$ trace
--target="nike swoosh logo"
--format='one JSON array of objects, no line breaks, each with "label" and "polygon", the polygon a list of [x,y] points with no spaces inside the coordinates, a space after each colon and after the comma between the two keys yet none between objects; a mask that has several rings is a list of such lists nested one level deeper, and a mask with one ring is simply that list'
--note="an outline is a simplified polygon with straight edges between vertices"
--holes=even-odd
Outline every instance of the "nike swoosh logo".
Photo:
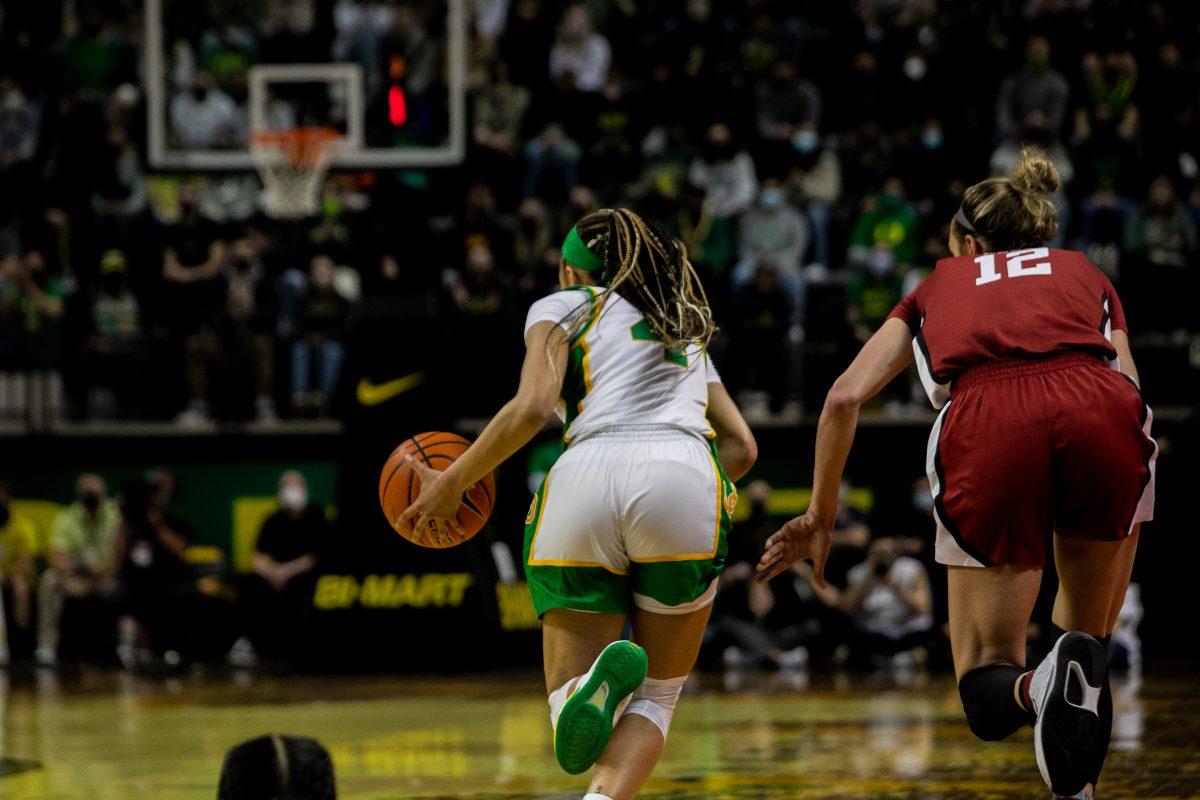
[{"label": "nike swoosh logo", "polygon": [[383,383],[377,384],[370,381],[365,377],[361,378],[356,387],[356,397],[359,403],[364,406],[377,406],[413,389],[425,382],[427,374],[423,371],[417,371]]}]

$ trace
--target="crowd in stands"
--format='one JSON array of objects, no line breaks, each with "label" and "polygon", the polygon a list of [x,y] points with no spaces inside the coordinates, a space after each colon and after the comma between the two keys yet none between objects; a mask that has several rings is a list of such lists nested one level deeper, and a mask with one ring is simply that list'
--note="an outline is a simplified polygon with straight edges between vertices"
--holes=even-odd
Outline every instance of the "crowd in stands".
[{"label": "crowd in stands", "polygon": [[186,663],[228,661],[238,666],[288,663],[296,656],[310,603],[318,555],[328,544],[331,527],[324,510],[310,503],[304,475],[291,469],[280,476],[277,508],[265,518],[256,534],[247,571],[235,574],[221,550],[196,545],[192,526],[175,508],[177,481],[168,469],[152,469],[141,478],[124,483],[114,497],[101,475],[84,472],[76,481],[74,499],[59,512],[45,532],[16,506],[7,486],[0,485],[0,665],[23,659],[49,668],[61,660],[119,663],[128,669],[175,668]]},{"label": "crowd in stands", "polygon": [[[1122,0],[1033,0],[1026,2],[719,0],[553,3],[542,0],[487,0],[471,3],[468,161],[455,169],[333,175],[315,218],[285,224],[265,217],[253,175],[157,175],[147,163],[144,59],[139,58],[141,4],[130,0],[53,1],[6,8],[0,35],[0,416],[20,415],[30,396],[71,417],[179,418],[183,422],[325,414],[337,389],[348,327],[365,300],[413,294],[436,298],[445,318],[468,318],[519,338],[522,309],[553,286],[559,239],[574,218],[598,206],[628,204],[661,221],[687,244],[723,327],[716,347],[728,384],[779,410],[796,398],[819,401],[823,376],[878,325],[898,299],[946,253],[946,229],[965,184],[1010,167],[1023,147],[1046,149],[1064,174],[1059,244],[1084,250],[1117,281],[1136,332],[1156,331],[1166,339],[1195,332],[1200,164],[1200,55],[1195,4]],[[352,60],[365,67],[368,109],[376,109],[401,54],[411,120],[402,140],[418,147],[444,138],[444,3],[431,0],[308,0],[290,3],[202,4],[166,25],[170,138],[177,147],[245,147],[245,69],[262,62]]]},{"label": "crowd in stands", "polygon": [[708,655],[731,670],[774,668],[786,671],[802,670],[811,663],[854,668],[898,667],[908,671],[945,656],[944,611],[933,600],[944,596],[944,587],[934,587],[932,581],[944,572],[935,568],[932,549],[934,523],[928,482],[924,478],[914,484],[911,514],[874,522],[849,486],[844,486],[823,588],[814,578],[811,563],[799,562],[788,575],[764,585],[753,580],[763,543],[777,528],[784,516],[770,511],[772,488],[761,479],[748,486],[743,494],[751,512],[734,528],[726,570],[722,577],[706,642]]},{"label": "crowd in stands", "polygon": [[[156,467],[112,492],[100,474],[83,473],[76,480],[74,497],[42,531],[0,483],[0,668],[14,661],[52,668],[62,661],[109,664],[140,671],[171,671],[197,664],[276,668],[305,665],[314,622],[314,591],[322,560],[330,556],[339,532],[324,508],[311,502],[304,474],[292,469],[280,474],[274,508],[261,519],[242,572],[221,550],[198,543],[195,529],[178,509],[178,484],[172,471]],[[752,481],[742,493],[746,510],[737,517],[701,657],[701,665],[735,673],[766,669],[795,675],[813,667],[915,674],[948,665],[945,570],[933,562],[933,501],[926,478],[913,482],[910,507],[879,512],[871,491],[845,485],[823,587],[818,584],[807,561],[766,585],[753,580],[764,541],[791,514],[765,480]],[[1141,666],[1139,627],[1143,612],[1136,583],[1125,600],[1114,638],[1117,663],[1132,668]],[[1036,613],[1030,639],[1048,628],[1048,607]],[[548,451],[535,462],[551,461],[557,451]]]}]

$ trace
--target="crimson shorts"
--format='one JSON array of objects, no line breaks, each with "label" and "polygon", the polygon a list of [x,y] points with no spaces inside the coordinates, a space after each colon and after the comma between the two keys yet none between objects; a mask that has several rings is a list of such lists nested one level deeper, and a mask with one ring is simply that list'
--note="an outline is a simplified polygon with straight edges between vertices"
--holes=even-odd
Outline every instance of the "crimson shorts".
[{"label": "crimson shorts", "polygon": [[1099,541],[1119,541],[1130,534],[1134,524],[1152,519],[1156,446],[1150,437],[1151,413],[1133,382],[1098,358],[1084,354],[1068,354],[1035,361],[1004,361],[967,370],[953,381],[951,397],[934,424],[927,452],[927,471],[934,496],[937,527],[936,558],[939,563],[958,566],[1044,565],[1050,533]]}]

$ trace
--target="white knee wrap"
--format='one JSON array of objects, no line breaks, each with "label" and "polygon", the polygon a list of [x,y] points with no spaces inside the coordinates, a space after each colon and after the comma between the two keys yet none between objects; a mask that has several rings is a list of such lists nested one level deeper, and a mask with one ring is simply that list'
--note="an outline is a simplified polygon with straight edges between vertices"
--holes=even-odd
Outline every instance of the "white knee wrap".
[{"label": "white knee wrap", "polygon": [[657,679],[647,678],[631,697],[630,701],[625,710],[625,714],[638,714],[650,720],[662,733],[666,739],[676,705],[688,676],[666,679]]}]

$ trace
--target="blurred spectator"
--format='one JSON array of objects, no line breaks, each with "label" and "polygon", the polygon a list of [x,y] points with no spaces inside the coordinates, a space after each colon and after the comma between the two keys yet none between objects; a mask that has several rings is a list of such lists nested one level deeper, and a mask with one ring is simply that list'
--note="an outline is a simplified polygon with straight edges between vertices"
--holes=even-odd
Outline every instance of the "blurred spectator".
[{"label": "blurred spectator", "polygon": [[1125,248],[1133,261],[1126,283],[1135,290],[1133,300],[1141,303],[1143,298],[1152,298],[1153,308],[1138,309],[1140,324],[1157,330],[1198,329],[1193,300],[1200,285],[1200,273],[1195,260],[1200,249],[1196,221],[1179,199],[1175,187],[1168,177],[1160,175],[1152,181],[1145,199],[1128,226]]},{"label": "blurred spectator", "polygon": [[1014,135],[1022,121],[1026,120],[1033,111],[1039,113],[1051,135],[1056,135],[1061,129],[1068,109],[1069,85],[1065,78],[1051,66],[1049,41],[1043,36],[1032,36],[1026,45],[1025,62],[1021,70],[1009,76],[1001,83],[996,103],[996,128],[1001,135]]},{"label": "blurred spectator", "polygon": [[[259,531],[251,561],[253,572],[243,577],[239,587],[239,599],[248,638],[256,654],[271,659],[290,656],[302,638],[303,614],[311,595],[311,576],[317,564],[317,552],[327,539],[329,524],[322,509],[310,503],[306,480],[299,471],[289,470],[280,476],[278,497],[279,509],[267,518]],[[246,645],[243,641],[234,646],[246,653]]]},{"label": "blurred spectator", "polygon": [[55,362],[60,344],[60,321],[64,312],[63,302],[65,288],[60,278],[52,273],[42,252],[37,249],[29,249],[20,257],[10,257],[0,261],[0,335],[26,368],[49,366]]},{"label": "blurred spectator", "polygon": [[896,304],[903,298],[903,277],[897,270],[893,250],[881,242],[870,252],[865,264],[854,271],[846,288],[847,321],[859,340],[865,342],[880,327]]},{"label": "blurred spectator", "polygon": [[622,73],[614,69],[594,101],[590,119],[595,120],[587,134],[588,145],[584,165],[583,180],[604,196],[614,197],[623,194],[625,186],[635,179],[638,173],[637,151],[644,125],[639,95]]},{"label": "blurred spectator", "polygon": [[205,149],[231,147],[242,139],[242,123],[239,109],[231,97],[215,85],[212,75],[206,72],[197,72],[191,86],[173,97],[170,104],[170,116],[172,133],[186,149]]},{"label": "blurred spectator", "polygon": [[704,198],[707,193],[707,187],[693,184],[688,180],[693,159],[693,145],[687,138],[686,131],[681,126],[660,124],[652,128],[642,141],[640,154],[641,168],[632,190],[641,195],[655,193],[667,197],[678,197],[683,194],[685,183],[696,187]]},{"label": "blurred spectator", "polygon": [[790,352],[787,344],[793,309],[792,301],[779,286],[779,273],[763,262],[755,271],[753,281],[738,293],[730,315],[730,327],[732,343],[731,356],[723,374],[735,396],[748,389],[767,392],[770,412],[777,414],[783,409],[790,375]]},{"label": "blurred spectator", "polygon": [[501,310],[505,296],[504,287],[499,277],[491,250],[483,244],[472,247],[467,253],[465,269],[452,280],[451,293],[455,304],[461,312],[473,315],[496,314]]},{"label": "blurred spectator", "polygon": [[123,84],[111,97],[106,110],[108,115],[106,167],[98,178],[93,204],[102,236],[109,242],[125,242],[132,233],[133,220],[147,208],[148,200],[145,174],[141,163],[137,143],[130,133],[130,126],[135,123],[133,113],[140,99],[139,91],[130,84]]},{"label": "blurred spectator", "polygon": [[149,660],[152,655],[168,655],[168,662],[177,659],[186,630],[186,597],[191,585],[190,572],[183,554],[189,543],[187,531],[174,526],[167,518],[156,494],[163,486],[156,487],[144,481],[133,481],[123,487],[120,498],[121,523],[115,548],[118,560],[123,603],[117,654],[123,665],[130,668]]},{"label": "blurred spectator", "polygon": [[772,66],[768,75],[761,79],[756,88],[758,113],[756,122],[759,136],[767,146],[773,167],[778,168],[797,143],[804,144],[821,126],[821,96],[818,88],[810,79],[800,76],[795,64],[786,60],[779,60]]},{"label": "blurred spectator", "polygon": [[750,207],[758,190],[758,185],[754,163],[750,155],[735,143],[730,128],[725,123],[718,123],[709,127],[704,145],[701,149],[698,157],[693,161],[688,174],[689,182],[705,190],[705,209],[715,216],[727,218],[738,214]]},{"label": "blurred spectator", "polygon": [[611,60],[611,48],[606,38],[593,30],[589,13],[585,5],[575,5],[567,9],[559,25],[554,43],[549,55],[549,72],[551,78],[581,92],[597,92],[605,85]]},{"label": "blurred spectator", "polygon": [[[336,387],[344,355],[344,337],[350,304],[334,286],[334,263],[327,255],[317,255],[311,260],[307,289],[300,301],[298,337],[292,348],[291,375],[292,404],[296,410],[323,412]],[[314,382],[312,374],[315,361],[318,377]]]},{"label": "blurred spectator", "polygon": [[839,502],[832,535],[831,549],[825,572],[827,582],[835,586],[845,586],[849,569],[863,561],[871,538],[871,529],[867,521],[867,516],[863,509],[853,502],[853,490],[849,482],[843,482],[839,490]]},{"label": "blurred spectator", "polygon": [[158,310],[163,324],[178,335],[185,336],[194,332],[213,317],[220,304],[219,276],[228,259],[228,248],[219,228],[201,215],[198,202],[198,189],[193,185],[181,185],[178,190],[178,220],[162,226],[161,233],[163,293],[161,300],[164,307]]},{"label": "blurred spectator", "polygon": [[907,515],[902,516],[894,527],[899,554],[910,556],[921,562],[930,581],[932,601],[931,608],[935,625],[942,626],[948,622],[947,571],[937,563],[935,547],[937,526],[934,509],[935,500],[928,477],[924,475],[913,481],[911,503]]},{"label": "blurred spectator", "polygon": [[120,512],[116,503],[109,499],[105,482],[100,476],[93,473],[84,473],[76,481],[76,500],[59,514],[52,529],[49,545],[49,568],[42,574],[38,592],[38,639],[35,657],[39,664],[51,665],[57,662],[60,630],[65,598],[92,598],[112,602],[118,589],[117,578],[118,556],[117,543],[120,524]]},{"label": "blurred spectator", "polygon": [[40,111],[29,99],[19,85],[7,81],[0,84],[0,149],[0,170],[7,172],[15,166],[31,161],[36,153],[39,141]]},{"label": "blurred spectator", "polygon": [[[123,416],[131,416],[137,409],[138,373],[144,365],[143,340],[138,301],[128,285],[126,256],[120,250],[110,250],[103,254],[99,271],[100,289],[92,304],[92,336],[89,342],[87,367],[89,387],[103,387],[112,392],[116,399],[116,410]],[[88,403],[93,416],[99,416],[97,406],[108,404]]]},{"label": "blurred spectator", "polygon": [[[116,20],[123,10],[119,8],[107,7],[100,4],[82,4],[77,14],[78,29],[64,42],[62,56],[65,72],[89,96],[105,95],[123,81],[134,77],[136,73],[137,54],[133,44],[120,34]],[[110,18],[105,18],[105,12],[112,14]]]},{"label": "blurred spectator", "polygon": [[[929,643],[933,625],[931,593],[927,574],[921,562],[909,556],[900,555],[895,538],[877,538],[869,547],[866,560],[849,570],[846,590],[814,587],[823,601],[849,616],[854,624],[854,632],[850,639],[848,656],[852,663],[907,654]],[[915,662],[904,656],[893,663],[915,666]]]},{"label": "blurred spectator", "polygon": [[147,471],[144,478],[151,491],[150,502],[153,507],[169,527],[185,540],[191,541],[193,537],[193,527],[181,516],[176,507],[179,491],[178,481],[174,473],[164,468],[155,468]]},{"label": "blurred spectator", "polygon": [[544,129],[542,133],[530,140],[525,149],[527,172],[525,180],[525,195],[535,196],[553,205],[561,204],[578,182],[578,165],[582,151],[576,142],[567,137],[561,126],[553,123]]},{"label": "blurred spectator", "polygon": [[188,412],[180,421],[189,424],[201,424],[207,421],[213,372],[219,368],[236,375],[248,368],[253,374],[255,413],[258,421],[270,423],[277,420],[273,401],[274,353],[271,333],[273,308],[264,264],[253,239],[248,237],[234,242],[218,276],[214,280],[215,288],[224,290],[224,303],[214,309],[211,318],[186,340],[186,365],[190,400]]},{"label": "blurred spectator", "polygon": [[1069,153],[1060,140],[1047,126],[1040,112],[1032,112],[1029,116],[1023,121],[1013,136],[1005,138],[993,153],[989,164],[992,175],[1008,175],[1020,160],[1022,152],[1027,149],[1044,152],[1054,163],[1065,187],[1075,179],[1075,168]]},{"label": "blurred spectator", "polygon": [[527,198],[522,200],[518,208],[513,240],[515,265],[520,278],[522,291],[528,294],[541,296],[546,293],[539,290],[550,288],[542,285],[540,272],[541,256],[547,249],[556,246],[547,208],[538,198]]},{"label": "blurred spectator", "polygon": [[8,663],[12,638],[9,634],[9,619],[22,635],[31,632],[32,620],[32,590],[34,579],[34,561],[38,551],[37,533],[32,521],[13,508],[11,492],[6,484],[0,483],[0,667]]},{"label": "blurred spectator", "polygon": [[475,160],[479,162],[483,177],[498,186],[518,186],[520,182],[520,162],[522,129],[531,98],[529,89],[514,84],[509,78],[509,70],[505,62],[496,60],[491,64],[489,80],[476,89],[473,101],[473,141],[476,147]]},{"label": "blurred spectator", "polygon": [[0,257],[0,416],[38,415],[44,407],[57,409],[61,404],[62,384],[60,373],[66,283],[52,272],[41,250],[31,247],[21,256]]},{"label": "blurred spectator", "polygon": [[793,203],[806,212],[812,228],[813,262],[825,266],[832,265],[829,238],[830,220],[842,196],[842,168],[837,148],[826,138],[822,140],[814,126],[801,125],[790,141],[795,152],[790,173],[787,178],[786,188]]},{"label": "blurred spectator", "polygon": [[447,258],[450,263],[456,263],[475,247],[485,247],[500,259],[500,268],[510,269],[514,245],[511,219],[499,213],[496,195],[486,183],[474,183],[468,190],[462,221],[456,230]]},{"label": "blurred spectator", "polygon": [[878,194],[867,198],[852,231],[849,259],[852,264],[865,264],[874,259],[881,258],[878,253],[887,253],[892,264],[912,265],[916,260],[919,244],[916,214],[905,200],[904,185],[898,177],[891,177],[886,180]]},{"label": "blurred spectator", "polygon": [[794,325],[802,325],[805,299],[804,277],[801,268],[809,241],[809,225],[803,215],[788,203],[781,182],[774,177],[763,181],[757,203],[742,214],[740,222],[740,260],[733,274],[733,289],[738,291],[751,281],[758,269],[765,266],[775,272],[777,282],[787,295],[791,308],[790,319]]},{"label": "blurred spectator", "polygon": [[1093,119],[1108,118],[1117,121],[1118,126],[1132,126],[1136,124],[1137,110],[1133,103],[1138,82],[1138,69],[1136,60],[1131,52],[1109,52],[1102,56],[1092,51],[1084,55],[1081,66],[1086,91],[1087,111]]},{"label": "blurred spectator", "polygon": [[504,62],[498,61],[493,64],[491,78],[477,90],[473,103],[474,131],[473,137],[475,144],[507,158],[515,158],[518,152],[519,138],[525,113],[531,100],[529,90],[510,81],[508,69]]},{"label": "blurred spectator", "polygon": [[510,65],[513,81],[520,85],[532,87],[547,80],[551,45],[554,38],[554,16],[541,0],[516,0],[499,44],[499,52],[502,60]]},{"label": "blurred spectator", "polygon": [[809,647],[821,644],[828,615],[807,582],[789,574],[764,585],[755,580],[755,568],[767,537],[776,530],[768,511],[771,489],[764,481],[754,481],[744,492],[751,511],[747,517],[736,525],[714,606],[713,621],[706,635],[707,646],[720,648],[726,669],[754,668],[768,665],[784,670],[795,670],[806,666],[810,657]]},{"label": "blurred spectator", "polygon": [[705,191],[701,187],[688,183],[683,188],[682,203],[674,217],[665,219],[664,224],[671,233],[681,239],[687,248],[689,260],[699,271],[707,291],[711,292],[716,303],[720,304],[722,291],[729,278],[728,272],[738,257],[737,244],[737,230],[732,218],[713,215],[705,205]]}]

